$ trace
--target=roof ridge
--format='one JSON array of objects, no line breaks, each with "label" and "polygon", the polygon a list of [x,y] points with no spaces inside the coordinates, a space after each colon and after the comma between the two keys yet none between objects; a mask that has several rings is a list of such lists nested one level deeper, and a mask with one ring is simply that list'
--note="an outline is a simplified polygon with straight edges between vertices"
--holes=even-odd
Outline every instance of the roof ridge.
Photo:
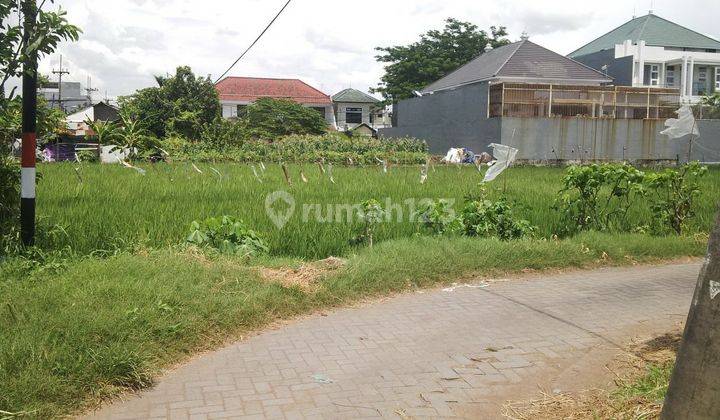
[{"label": "roof ridge", "polygon": [[600,75],[605,78],[613,80],[613,78],[605,74],[600,71],[578,61],[572,58],[555,52],[541,45],[535,43],[531,43],[540,48],[549,52],[557,55],[562,58],[575,64],[577,64],[591,71]]},{"label": "roof ridge", "polygon": [[467,62],[459,66],[439,79],[423,87],[420,91],[426,91],[429,87],[438,82],[458,72],[464,68],[472,63],[479,58],[488,54],[492,54],[506,47],[512,46],[516,44],[519,44],[523,41],[516,41],[516,42],[500,46],[489,51],[482,51]]},{"label": "roof ridge", "polygon": [[314,87],[303,81],[299,79],[293,79],[291,80],[296,80],[313,90],[322,95],[328,97],[326,98],[330,98],[330,95],[327,94]]},{"label": "roof ridge", "polygon": [[720,42],[720,40],[714,38],[682,25],[652,13],[653,14],[648,14],[648,16],[652,16],[659,19],[679,27],[708,39],[716,42]]},{"label": "roof ridge", "polygon": [[268,77],[246,76],[227,76],[220,80],[223,81],[229,79],[244,79],[265,80],[280,80],[293,81],[295,80],[302,81],[301,79],[297,78],[290,78]]},{"label": "roof ridge", "polygon": [[[525,43],[530,42],[529,39],[523,39],[522,41],[516,42],[517,46],[514,51],[510,54],[509,55],[493,74],[493,77],[496,77],[505,66],[510,60],[518,51]],[[532,43],[536,46],[537,44]],[[507,44],[510,45],[514,45],[512,44]]]},{"label": "roof ridge", "polygon": [[[336,98],[341,97],[341,96],[349,93],[356,92],[362,96],[369,100],[372,100],[372,102],[376,102],[381,101],[365,92],[358,89],[352,88],[346,88],[330,96],[334,101],[335,99]],[[352,102],[354,101],[350,101],[348,102]]]},{"label": "roof ridge", "polygon": [[635,42],[637,43],[641,40],[648,23],[653,15],[649,14],[645,16],[644,15],[645,19],[637,34]]},{"label": "roof ridge", "polygon": [[584,44],[575,50],[566,55],[571,56],[582,49],[596,41],[597,41],[609,34],[635,21],[636,20],[642,18],[640,17],[635,17],[623,23],[611,30],[604,33],[604,34],[600,35],[588,42]]}]

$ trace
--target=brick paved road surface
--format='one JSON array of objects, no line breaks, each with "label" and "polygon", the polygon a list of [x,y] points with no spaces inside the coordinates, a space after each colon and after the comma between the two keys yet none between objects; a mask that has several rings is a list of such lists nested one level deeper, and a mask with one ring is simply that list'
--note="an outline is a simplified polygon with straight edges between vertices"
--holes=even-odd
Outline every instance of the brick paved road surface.
[{"label": "brick paved road surface", "polygon": [[338,310],[326,316],[313,316],[267,332],[196,359],[161,378],[156,388],[117,402],[89,415],[94,418],[371,418],[497,417],[502,401],[537,396],[538,386],[555,387],[584,384],[603,379],[584,370],[588,365],[598,368],[631,339],[642,334],[664,333],[685,320],[700,264],[682,264],[663,266],[603,269],[595,271],[528,277],[475,288],[459,287],[453,291],[435,290],[403,295],[367,306]]}]

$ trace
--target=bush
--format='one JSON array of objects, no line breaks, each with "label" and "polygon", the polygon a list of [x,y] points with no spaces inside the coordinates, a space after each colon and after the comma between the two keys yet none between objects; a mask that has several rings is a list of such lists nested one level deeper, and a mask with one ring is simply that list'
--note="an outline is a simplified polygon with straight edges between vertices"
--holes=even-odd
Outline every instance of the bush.
[{"label": "bush", "polygon": [[100,158],[97,152],[98,151],[86,150],[81,150],[77,152],[78,161],[82,162],[91,163],[99,162]]},{"label": "bush", "polygon": [[238,126],[231,123],[226,130],[215,131],[208,129],[207,135],[217,135],[217,143],[203,142],[191,142],[179,137],[165,139],[161,147],[168,151],[172,159],[182,161],[229,161],[242,163],[259,161],[296,163],[324,161],[330,163],[346,164],[350,163],[359,164],[376,165],[379,158],[397,164],[416,164],[425,163],[427,158],[427,144],[423,141],[410,138],[380,140],[368,137],[356,137],[350,138],[340,133],[327,133],[323,135],[292,135],[280,138],[275,141],[259,140],[238,140],[229,133],[239,131]]},{"label": "bush", "polygon": [[563,219],[562,228],[559,234],[566,235],[589,229],[604,231],[612,230],[625,231],[632,230],[627,217],[630,210],[644,193],[644,183],[645,174],[632,166],[625,164],[608,163],[569,167],[563,179],[563,187],[559,192],[560,196],[555,202],[553,207],[561,212]]},{"label": "bush", "polygon": [[263,254],[268,252],[268,247],[264,242],[254,231],[247,228],[242,221],[239,221],[229,216],[223,216],[219,218],[209,218],[203,221],[194,221],[191,225],[191,232],[187,238],[187,242],[202,247],[210,247],[215,249],[224,254],[241,255],[254,255]]},{"label": "bush", "polygon": [[10,244],[8,242],[15,241],[11,234],[17,230],[19,217],[20,187],[20,169],[17,162],[0,151],[0,255],[6,254],[6,250]]},{"label": "bush", "polygon": [[643,199],[648,199],[653,216],[651,223],[654,233],[663,233],[669,230],[679,234],[688,220],[694,216],[693,200],[700,194],[698,179],[707,173],[707,168],[695,163],[689,163],[678,169],[667,169],[661,172],[647,174],[627,164],[598,164],[569,167],[563,180],[563,187],[553,207],[561,212],[563,220],[559,234],[566,235],[585,230],[610,231],[643,231],[647,229],[648,224],[631,224],[628,216],[631,209],[639,206]]},{"label": "bush", "polygon": [[418,214],[420,222],[424,228],[438,235],[460,231],[463,229],[462,219],[457,216],[450,200],[439,199],[428,203],[419,210]]},{"label": "bush", "polygon": [[378,201],[374,199],[370,199],[362,202],[358,207],[359,207],[358,217],[362,223],[362,232],[355,237],[352,242],[356,244],[367,243],[371,248],[373,245],[374,235],[377,227],[382,221],[385,216],[386,212]]},{"label": "bush", "polygon": [[696,214],[693,205],[695,199],[700,193],[698,180],[707,174],[708,168],[694,162],[682,166],[679,170],[667,169],[661,172],[648,175],[647,183],[651,194],[651,208],[653,215],[653,228],[658,233],[670,229],[679,235],[688,221]]},{"label": "bush", "polygon": [[249,137],[255,139],[273,140],[279,137],[294,134],[321,134],[327,131],[327,123],[323,115],[313,109],[301,105],[291,100],[283,99],[262,98],[247,107],[246,114],[240,119]]},{"label": "bush", "polygon": [[520,218],[515,215],[512,207],[506,198],[502,197],[496,201],[493,201],[480,197],[468,199],[462,211],[461,216],[465,234],[469,236],[473,236],[496,237],[502,240],[506,240],[517,239],[533,235],[536,229],[529,221]]}]

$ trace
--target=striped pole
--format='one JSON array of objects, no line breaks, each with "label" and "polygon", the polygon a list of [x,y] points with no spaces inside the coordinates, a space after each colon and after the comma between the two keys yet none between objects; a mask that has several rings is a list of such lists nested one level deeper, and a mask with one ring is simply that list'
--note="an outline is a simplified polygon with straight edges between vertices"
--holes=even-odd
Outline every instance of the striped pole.
[{"label": "striped pole", "polygon": [[[37,55],[34,51],[26,55],[23,74],[22,119],[22,144],[21,167],[21,206],[20,210],[21,226],[21,238],[24,246],[33,246],[35,237],[35,198],[36,170],[35,166],[37,107]],[[36,18],[36,0],[23,0],[24,26],[24,42],[26,46],[30,44],[32,31],[34,27]]]}]

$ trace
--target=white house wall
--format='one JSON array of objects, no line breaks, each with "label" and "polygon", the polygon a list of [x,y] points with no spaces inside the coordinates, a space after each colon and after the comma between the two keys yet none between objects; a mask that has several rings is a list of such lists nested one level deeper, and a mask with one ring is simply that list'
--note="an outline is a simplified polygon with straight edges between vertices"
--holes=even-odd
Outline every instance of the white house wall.
[{"label": "white house wall", "polygon": [[370,104],[364,103],[337,102],[335,105],[337,110],[336,113],[337,125],[338,129],[343,130],[351,129],[361,124],[348,124],[346,121],[346,113],[348,108],[360,108],[362,115],[362,123],[370,125]]},{"label": "white house wall", "polygon": [[[681,89],[683,99],[694,103],[700,98],[692,95],[692,83],[697,81],[697,67],[706,66],[710,68],[708,78],[714,78],[716,67],[720,67],[720,53],[716,53],[701,51],[686,51],[670,49],[660,46],[649,46],[642,40],[635,45],[629,40],[615,46],[615,59],[629,56],[633,57],[632,85],[636,87],[646,86],[644,82],[644,68],[646,64],[659,64],[659,87],[672,87]],[[671,86],[666,86],[667,65],[677,66],[675,77],[675,83]]]}]

